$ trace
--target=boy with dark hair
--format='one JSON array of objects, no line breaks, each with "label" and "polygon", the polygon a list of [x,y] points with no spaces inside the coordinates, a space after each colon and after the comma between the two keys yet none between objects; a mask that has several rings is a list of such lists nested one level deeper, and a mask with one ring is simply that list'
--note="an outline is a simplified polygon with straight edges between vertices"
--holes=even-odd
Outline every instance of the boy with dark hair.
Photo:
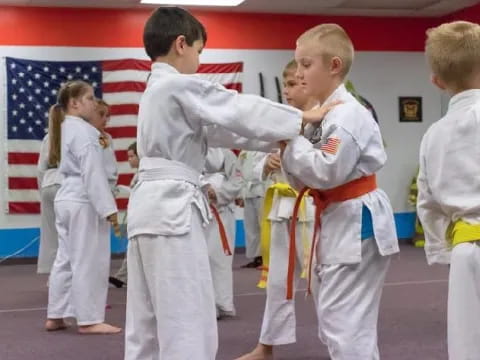
[{"label": "boy with dark hair", "polygon": [[126,341],[125,359],[215,360],[218,345],[215,303],[204,226],[210,220],[209,205],[199,186],[200,173],[204,167],[208,146],[270,151],[280,140],[293,138],[300,132],[302,122],[317,122],[323,118],[326,108],[305,112],[252,95],[239,94],[222,86],[188,75],[195,73],[199,65],[199,56],[205,44],[206,32],[202,25],[187,11],[174,7],[161,7],[154,11],[145,26],[144,45],[153,62],[151,75],[139,106],[137,141],[140,160],[138,185],[133,190],[129,203],[128,232],[129,236]]}]

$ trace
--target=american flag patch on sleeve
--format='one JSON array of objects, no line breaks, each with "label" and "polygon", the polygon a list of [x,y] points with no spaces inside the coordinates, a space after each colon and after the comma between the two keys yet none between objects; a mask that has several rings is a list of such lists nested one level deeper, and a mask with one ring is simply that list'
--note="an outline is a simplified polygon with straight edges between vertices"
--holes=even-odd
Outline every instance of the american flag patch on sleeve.
[{"label": "american flag patch on sleeve", "polygon": [[341,141],[339,138],[333,137],[329,137],[331,138],[328,138],[326,143],[321,145],[320,150],[327,153],[334,155],[336,154],[339,148]]}]

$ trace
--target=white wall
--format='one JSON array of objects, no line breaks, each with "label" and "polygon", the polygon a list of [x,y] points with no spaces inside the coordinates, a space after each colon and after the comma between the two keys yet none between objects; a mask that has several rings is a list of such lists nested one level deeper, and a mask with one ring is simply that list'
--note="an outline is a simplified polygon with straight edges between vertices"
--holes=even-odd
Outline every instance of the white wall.
[{"label": "white wall", "polygon": [[[356,57],[350,78],[362,96],[366,97],[374,106],[380,118],[380,124],[387,147],[389,161],[379,176],[380,186],[385,189],[391,199],[396,212],[411,211],[406,203],[408,187],[417,166],[418,150],[421,137],[429,125],[440,117],[442,109],[442,96],[429,82],[429,76],[422,53],[388,52],[358,52]],[[264,76],[266,96],[273,100],[277,99],[274,77],[281,75],[284,66],[293,56],[293,51],[267,50],[205,50],[201,58],[202,63],[217,62],[243,61],[245,66],[243,80],[244,92],[259,94],[258,72],[262,72]],[[7,56],[40,60],[92,60],[130,58],[146,58],[142,48],[92,48],[70,47],[28,47],[2,46],[0,50],[0,57]],[[398,96],[423,96],[423,123],[400,123],[398,119]],[[0,228],[39,227],[39,216],[9,215],[0,212]],[[1,144],[5,143],[5,72],[3,67],[0,72],[0,134]],[[3,209],[5,204],[4,191],[6,185],[5,176],[0,176],[0,204]],[[0,146],[0,174],[5,174],[5,146]]]}]

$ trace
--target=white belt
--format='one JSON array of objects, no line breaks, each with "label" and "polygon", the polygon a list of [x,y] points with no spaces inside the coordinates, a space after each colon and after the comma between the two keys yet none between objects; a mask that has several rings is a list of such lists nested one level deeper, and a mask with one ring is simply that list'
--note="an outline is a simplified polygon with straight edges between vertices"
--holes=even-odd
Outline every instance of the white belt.
[{"label": "white belt", "polygon": [[168,160],[163,158],[142,157],[140,161],[138,175],[139,183],[146,181],[169,180],[185,181],[192,184],[197,187],[196,194],[192,199],[192,202],[199,210],[204,223],[207,224],[211,218],[210,208],[206,198],[200,189],[200,173],[186,165],[180,162],[172,160]]},{"label": "white belt", "polygon": [[140,160],[138,178],[140,182],[145,181],[168,180],[174,180],[185,181],[197,186],[199,186],[200,173],[184,164],[180,162],[161,158],[144,157]]}]

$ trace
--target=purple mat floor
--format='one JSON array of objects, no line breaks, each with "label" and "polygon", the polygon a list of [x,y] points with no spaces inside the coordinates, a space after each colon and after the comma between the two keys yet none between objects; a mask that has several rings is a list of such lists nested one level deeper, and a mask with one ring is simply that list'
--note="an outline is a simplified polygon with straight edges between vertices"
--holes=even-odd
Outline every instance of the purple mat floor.
[{"label": "purple mat floor", "polygon": [[[448,268],[439,266],[429,267],[425,261],[423,249],[416,249],[408,245],[402,245],[401,254],[394,257],[384,290],[379,321],[379,345],[382,360],[446,360],[446,312]],[[35,275],[35,265],[0,265],[0,360],[85,360],[123,360],[124,335],[102,336],[80,336],[72,329],[55,333],[47,333],[43,329],[46,312],[47,297],[46,276]],[[217,360],[231,360],[252,348],[258,339],[265,298],[264,291],[254,287],[260,273],[256,270],[238,268],[246,261],[244,254],[237,254],[234,263],[235,298],[238,316],[233,319],[219,321],[219,348]],[[302,292],[297,294],[297,343],[277,348],[275,360],[292,360],[329,359],[326,349],[317,338],[316,324],[311,297],[305,300]],[[115,325],[124,326],[126,289],[109,288],[109,302],[111,309],[107,310],[107,321]],[[112,265],[113,271],[120,266],[120,260],[113,260]]]}]

